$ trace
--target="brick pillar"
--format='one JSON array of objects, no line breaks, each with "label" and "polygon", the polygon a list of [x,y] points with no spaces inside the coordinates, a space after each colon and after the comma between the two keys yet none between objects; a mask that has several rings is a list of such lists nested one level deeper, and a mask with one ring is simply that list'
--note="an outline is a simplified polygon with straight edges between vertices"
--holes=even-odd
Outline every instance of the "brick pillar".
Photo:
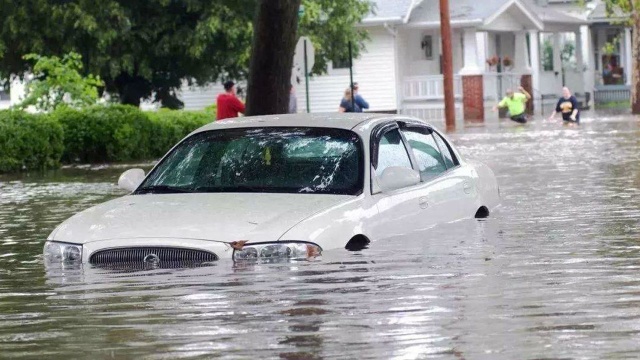
[{"label": "brick pillar", "polygon": [[463,105],[464,120],[477,121],[484,121],[484,104],[483,81],[483,75],[462,75]]},{"label": "brick pillar", "polygon": [[526,110],[527,114],[532,115],[534,114],[534,102],[533,95],[534,97],[532,82],[532,75],[522,75],[521,80],[521,85],[525,90],[531,94],[532,98],[527,102],[527,106]]}]

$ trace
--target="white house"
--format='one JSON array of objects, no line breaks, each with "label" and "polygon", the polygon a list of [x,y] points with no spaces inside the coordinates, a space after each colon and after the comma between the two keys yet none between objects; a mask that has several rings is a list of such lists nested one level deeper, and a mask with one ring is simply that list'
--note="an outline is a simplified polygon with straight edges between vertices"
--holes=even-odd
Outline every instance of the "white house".
[{"label": "white house", "polygon": [[[534,95],[534,111],[551,111],[543,105],[554,101],[562,86],[567,86],[584,99],[587,92],[595,103],[628,99],[631,78],[625,69],[631,69],[631,29],[612,24],[605,14],[603,0],[586,0],[586,6],[578,5],[578,0],[450,0],[457,118],[481,120],[496,115],[488,111],[503,95],[506,89],[522,85]],[[359,26],[367,30],[371,40],[359,58],[354,60],[353,77],[360,85],[360,93],[371,105],[370,111],[402,113],[437,121],[443,119],[443,97],[441,63],[441,42],[438,0],[374,0],[375,14],[368,15]],[[349,69],[346,64],[330,63],[326,75],[310,77],[308,109],[312,112],[337,111],[340,100],[350,81]],[[222,90],[218,83],[204,88],[183,88],[180,95],[187,109],[201,109],[215,102],[215,97]],[[299,111],[307,111],[306,88],[304,82],[295,84]],[[602,54],[604,44],[615,40],[612,53]],[[12,88],[11,99],[19,97]]]},{"label": "white house", "polygon": [[[577,14],[550,4],[532,0],[451,0],[451,20],[455,79],[454,84],[458,117],[469,119],[483,119],[491,115],[484,109],[494,105],[507,89],[522,85],[534,95],[537,108],[544,94],[558,94],[564,84],[580,93],[592,90],[593,76],[583,70],[589,67],[588,27],[587,8]],[[438,0],[376,0],[376,14],[369,16],[360,24],[368,30],[371,38],[362,56],[354,61],[353,77],[360,85],[360,93],[371,105],[371,111],[391,111],[432,119],[443,119],[443,94],[441,68],[441,42]],[[341,95],[349,83],[349,68],[334,68],[331,64],[327,75],[314,77],[309,85],[310,111],[336,111]],[[562,44],[574,39],[576,45],[573,67],[563,66],[561,55]],[[305,109],[304,87],[298,91],[301,108]],[[494,57],[500,60],[498,64],[490,65],[487,61]],[[542,52],[544,43],[550,44],[552,51]]]}]

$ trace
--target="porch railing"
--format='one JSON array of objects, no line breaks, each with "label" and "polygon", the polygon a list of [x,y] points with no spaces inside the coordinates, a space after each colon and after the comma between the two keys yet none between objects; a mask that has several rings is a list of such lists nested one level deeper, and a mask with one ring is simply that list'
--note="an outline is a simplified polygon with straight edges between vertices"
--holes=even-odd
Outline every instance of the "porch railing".
[{"label": "porch railing", "polygon": [[[443,75],[433,75],[431,76],[425,76],[405,77],[403,81],[403,100],[407,101],[420,100],[440,100],[444,99],[443,79]],[[460,76],[454,76],[454,96],[458,98],[462,97],[462,84]]]},{"label": "porch railing", "polygon": [[624,103],[629,101],[630,97],[631,91],[629,86],[621,85],[611,85],[607,86],[597,86],[594,92],[594,101],[596,104],[615,103]]}]

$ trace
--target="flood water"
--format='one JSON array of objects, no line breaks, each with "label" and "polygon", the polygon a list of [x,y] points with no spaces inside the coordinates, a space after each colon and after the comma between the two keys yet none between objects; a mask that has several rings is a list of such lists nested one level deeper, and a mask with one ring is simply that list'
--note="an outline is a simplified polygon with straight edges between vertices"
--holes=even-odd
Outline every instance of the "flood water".
[{"label": "flood water", "polygon": [[45,175],[24,175],[0,178],[0,358],[244,358],[325,359],[341,358],[422,359],[620,359],[640,357],[640,120],[627,116],[584,113],[582,126],[570,127],[538,120],[523,127],[507,122],[468,127],[449,135],[464,155],[484,161],[494,169],[500,183],[503,202],[501,210],[486,221],[471,220],[440,226],[417,236],[377,242],[362,252],[326,251],[320,261],[242,266],[227,262],[196,269],[117,271],[91,269],[45,272],[41,254],[44,240],[57,224],[78,211],[124,193],[114,186],[121,168],[68,169]]}]

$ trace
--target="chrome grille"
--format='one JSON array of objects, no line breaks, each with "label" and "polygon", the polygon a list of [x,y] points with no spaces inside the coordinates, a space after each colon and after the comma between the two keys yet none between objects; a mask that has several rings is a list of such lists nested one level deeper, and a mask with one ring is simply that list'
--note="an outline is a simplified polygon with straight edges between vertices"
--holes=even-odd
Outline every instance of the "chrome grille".
[{"label": "chrome grille", "polygon": [[118,248],[103,250],[94,253],[90,256],[89,263],[96,265],[101,265],[147,263],[153,263],[156,265],[164,266],[170,264],[178,264],[201,263],[213,261],[219,259],[215,254],[207,251],[182,248],[166,247],[129,247],[127,248]]}]

